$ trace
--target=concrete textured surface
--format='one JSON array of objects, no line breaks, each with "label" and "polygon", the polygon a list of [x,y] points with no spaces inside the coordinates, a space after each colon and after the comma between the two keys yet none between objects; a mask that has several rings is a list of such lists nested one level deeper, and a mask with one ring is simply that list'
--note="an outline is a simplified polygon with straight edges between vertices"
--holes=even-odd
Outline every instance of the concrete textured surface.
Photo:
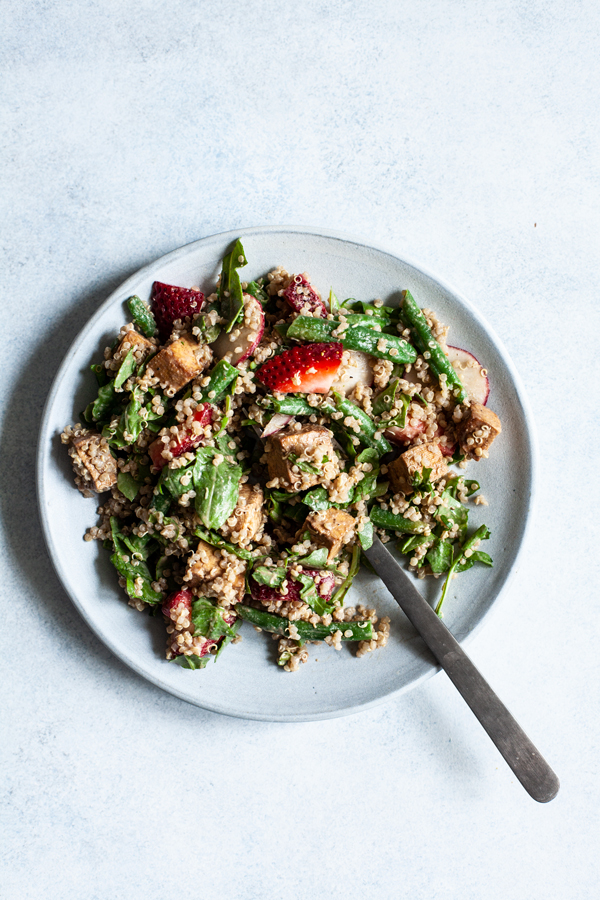
[{"label": "concrete textured surface", "polygon": [[[7,3],[0,10],[1,25],[2,423],[3,577],[0,886],[2,900],[98,900],[179,895],[255,900],[290,897],[405,898],[412,900],[586,900],[596,892],[599,828],[598,753],[598,409],[600,92],[597,71],[600,10],[594,0],[481,0],[477,2],[370,0],[215,2],[128,0]],[[112,656],[80,620],[51,570],[38,524],[34,480],[35,441],[44,400],[63,353],[101,300],[138,267],[193,239],[238,227],[273,223],[306,224],[341,230],[393,248],[445,277],[478,305],[505,343],[525,383],[537,423],[541,465],[538,509],[527,556],[503,604],[471,646],[471,655],[557,771],[563,788],[551,805],[538,806],[522,790],[443,674],[395,701],[348,719],[291,726],[234,720],[198,710],[148,685]]]}]

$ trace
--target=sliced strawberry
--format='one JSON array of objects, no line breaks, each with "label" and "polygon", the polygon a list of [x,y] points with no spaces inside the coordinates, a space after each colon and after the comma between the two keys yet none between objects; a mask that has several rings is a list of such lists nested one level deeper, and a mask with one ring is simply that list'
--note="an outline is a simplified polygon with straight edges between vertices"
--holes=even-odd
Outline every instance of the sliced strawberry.
[{"label": "sliced strawberry", "polygon": [[439,447],[442,455],[449,458],[453,456],[457,448],[457,443],[451,443],[443,430],[438,426],[436,430],[435,438],[440,438]]},{"label": "sliced strawberry", "polygon": [[162,606],[162,610],[163,614],[175,622],[181,613],[187,613],[187,617],[191,619],[192,599],[193,596],[191,591],[186,588],[181,590],[175,591],[168,596]]},{"label": "sliced strawberry", "polygon": [[[167,443],[161,435],[149,446],[148,453],[155,468],[160,470],[168,461],[161,455],[166,446],[174,459],[203,443],[204,438],[203,434],[196,435],[184,426],[180,425],[177,437],[171,433],[166,435]],[[213,417],[213,410],[208,402],[197,408],[193,416],[194,421],[198,422],[204,427],[211,424]],[[176,443],[174,447],[169,445],[174,439]]]},{"label": "sliced strawberry", "polygon": [[156,319],[161,339],[166,340],[171,334],[175,320],[190,317],[200,312],[205,298],[202,292],[158,282],[154,282],[152,288],[152,311]]},{"label": "sliced strawberry", "polygon": [[[300,595],[303,585],[290,577],[287,581],[287,594],[283,594],[280,590],[269,586],[257,583],[253,578],[249,579],[252,598],[264,604],[290,602],[302,602]],[[335,579],[332,573],[326,570],[321,570],[305,568],[302,572],[315,580],[318,594],[326,601],[330,600],[335,588]]]},{"label": "sliced strawberry", "polygon": [[420,419],[418,425],[408,424],[401,428],[398,426],[391,426],[384,431],[385,436],[395,443],[407,443],[426,431],[427,426],[425,422]]},{"label": "sliced strawberry", "polygon": [[320,317],[327,317],[327,310],[319,295],[306,279],[304,275],[296,275],[290,284],[285,290],[283,296],[292,308],[297,312],[306,311],[307,307],[311,313],[317,312]]},{"label": "sliced strawberry", "polygon": [[258,379],[271,390],[285,393],[289,392],[310,393],[327,393],[334,381],[341,363],[343,347],[341,343],[312,343],[293,347],[264,363],[258,371]]}]

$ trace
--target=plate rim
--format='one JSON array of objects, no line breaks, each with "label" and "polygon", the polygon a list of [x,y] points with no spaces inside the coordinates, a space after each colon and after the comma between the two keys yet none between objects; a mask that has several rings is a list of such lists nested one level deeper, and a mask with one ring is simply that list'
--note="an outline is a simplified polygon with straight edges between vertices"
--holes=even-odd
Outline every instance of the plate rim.
[{"label": "plate rim", "polygon": [[357,714],[389,701],[413,689],[442,670],[433,663],[430,668],[408,683],[369,700],[334,709],[311,713],[272,714],[226,709],[203,698],[195,699],[143,668],[134,658],[123,654],[95,622],[91,621],[75,593],[67,587],[68,579],[63,575],[44,502],[45,488],[44,468],[50,449],[48,429],[53,405],[76,350],[96,323],[121,295],[126,293],[128,285],[151,271],[187,255],[197,247],[257,234],[284,233],[336,240],[386,255],[432,280],[461,303],[493,342],[509,373],[520,402],[527,429],[530,468],[529,499],[521,540],[512,565],[489,608],[466,636],[459,641],[462,646],[469,645],[498,609],[519,569],[531,531],[537,496],[538,472],[538,445],[534,418],[522,380],[504,344],[479,310],[452,284],[409,256],[401,256],[384,244],[368,242],[346,232],[311,226],[282,224],[253,226],[214,233],[187,243],[149,262],[130,275],[105,299],[74,337],[54,377],[43,407],[36,451],[36,492],[38,509],[45,543],[53,568],[63,589],[86,624],[101,642],[122,662],[144,679],[169,694],[207,711],[242,719],[288,723],[325,720]]}]

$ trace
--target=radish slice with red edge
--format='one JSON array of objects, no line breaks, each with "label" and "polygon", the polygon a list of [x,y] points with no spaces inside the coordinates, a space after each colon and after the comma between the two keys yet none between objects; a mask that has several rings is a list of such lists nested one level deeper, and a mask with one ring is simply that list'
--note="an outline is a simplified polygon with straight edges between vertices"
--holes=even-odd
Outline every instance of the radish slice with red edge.
[{"label": "radish slice with red edge", "polygon": [[276,433],[282,429],[292,421],[293,421],[293,416],[282,414],[275,414],[271,419],[259,437],[264,438]]},{"label": "radish slice with red edge", "polygon": [[263,335],[265,319],[263,310],[259,301],[251,295],[245,293],[243,297],[244,301],[244,314],[243,321],[235,325],[231,333],[222,332],[212,345],[212,350],[219,359],[225,359],[235,366],[249,358],[258,345]]},{"label": "radish slice with red edge", "polygon": [[447,356],[460,379],[471,401],[486,405],[490,390],[489,381],[485,371],[475,356],[468,351],[448,345]]}]

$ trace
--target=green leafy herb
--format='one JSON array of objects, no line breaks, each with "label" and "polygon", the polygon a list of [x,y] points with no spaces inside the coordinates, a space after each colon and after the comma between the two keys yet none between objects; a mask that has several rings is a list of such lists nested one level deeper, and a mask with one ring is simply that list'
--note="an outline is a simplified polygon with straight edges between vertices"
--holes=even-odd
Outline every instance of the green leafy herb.
[{"label": "green leafy herb", "polygon": [[222,315],[226,321],[225,331],[229,333],[243,313],[244,304],[241,283],[237,269],[246,265],[247,262],[242,244],[238,239],[231,251],[223,259],[219,291]]},{"label": "green leafy herb", "polygon": [[237,503],[239,492],[239,486],[242,470],[239,465],[233,465],[225,459],[215,465],[216,454],[213,448],[201,448],[197,453],[193,469],[193,483],[196,494],[195,501],[195,509],[204,527],[210,529],[219,529],[231,515]]},{"label": "green leafy herb", "polygon": [[452,543],[447,540],[437,539],[433,546],[429,549],[425,557],[431,568],[433,574],[440,574],[447,571],[452,563],[453,557],[453,552]]},{"label": "green leafy herb", "polygon": [[117,477],[117,485],[119,490],[128,500],[133,501],[139,492],[140,486],[130,473],[126,473],[120,472]]},{"label": "green leafy herb", "polygon": [[286,568],[278,567],[259,566],[253,569],[252,576],[257,583],[277,589],[281,587],[287,577],[287,573]]},{"label": "green leafy herb", "polygon": [[194,529],[194,535],[212,546],[226,550],[244,560],[251,561],[255,558],[253,553],[238,546],[225,541],[222,537],[214,532],[198,528]]},{"label": "green leafy herb", "polygon": [[470,563],[470,554],[465,556],[468,551],[472,551],[472,557],[477,553],[478,559],[474,560],[489,566],[493,565],[491,558],[486,554],[476,549],[482,540],[487,540],[490,536],[490,532],[486,525],[482,525],[459,547],[453,561],[448,570],[448,573],[443,586],[441,596],[436,607],[435,612],[439,615],[449,587],[450,582],[454,573],[458,571],[461,565],[460,571],[466,571],[474,563]]}]

